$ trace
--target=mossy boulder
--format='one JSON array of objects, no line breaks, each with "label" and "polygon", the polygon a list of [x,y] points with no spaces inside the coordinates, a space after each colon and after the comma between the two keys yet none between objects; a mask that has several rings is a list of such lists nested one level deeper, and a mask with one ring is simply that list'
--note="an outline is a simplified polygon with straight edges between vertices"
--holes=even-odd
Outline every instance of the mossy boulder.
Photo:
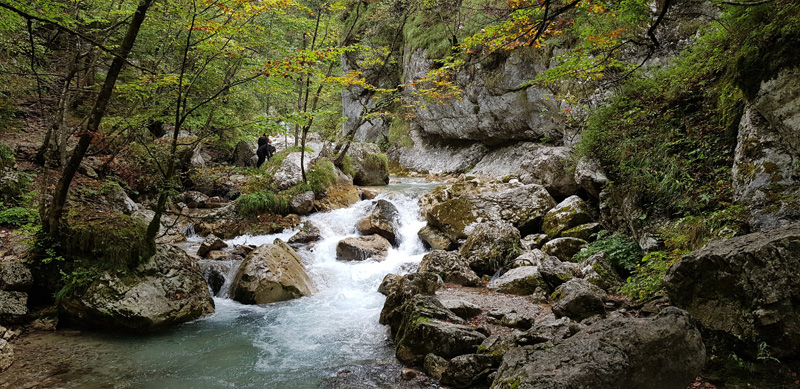
[{"label": "mossy boulder", "polygon": [[245,304],[265,304],[299,298],[303,296],[309,296],[317,291],[316,287],[305,271],[300,258],[296,252],[280,239],[275,239],[274,243],[261,246],[252,251],[241,265],[232,285],[231,295],[233,299]]},{"label": "mossy boulder", "polygon": [[573,256],[586,247],[588,243],[584,240],[576,238],[566,237],[554,239],[548,242],[542,247],[542,251],[547,254],[557,257],[560,261],[571,261]]},{"label": "mossy boulder", "polygon": [[460,255],[465,258],[470,267],[479,275],[491,275],[501,268],[508,267],[512,260],[518,256],[520,251],[520,232],[510,223],[499,221],[478,223],[469,237],[459,250]]},{"label": "mossy boulder", "polygon": [[400,324],[403,318],[403,313],[400,308],[408,301],[417,295],[433,296],[437,290],[443,286],[443,282],[437,274],[429,272],[422,271],[401,276],[390,274],[385,277],[379,288],[379,292],[387,296],[380,315],[380,324],[389,324],[392,331],[396,331]]},{"label": "mossy boulder", "polygon": [[354,173],[353,181],[355,185],[368,186],[383,186],[388,185],[389,180],[388,157],[382,153],[373,153],[364,151],[350,153],[353,163]]},{"label": "mossy boulder", "polygon": [[473,223],[480,221],[504,221],[509,223],[520,230],[531,232],[536,229],[547,211],[557,204],[542,185],[523,185],[495,192],[467,195],[440,203],[429,210],[425,218],[429,224],[443,232],[450,240],[455,240],[467,238]]},{"label": "mossy boulder", "polygon": [[158,330],[199,318],[214,312],[214,304],[198,264],[180,249],[166,245],[157,246],[156,254],[148,258],[131,271],[126,273],[114,272],[104,272],[89,280],[85,290],[74,290],[59,301],[59,312],[66,321],[86,326],[113,330],[146,331]]},{"label": "mossy boulder", "polygon": [[486,339],[487,335],[468,324],[462,319],[447,309],[434,296],[415,296],[406,302],[400,309],[402,318],[392,329],[394,336],[397,359],[405,363],[420,363],[424,361],[426,355],[433,354],[448,359],[461,355],[475,353],[482,342]]},{"label": "mossy boulder", "polygon": [[589,257],[580,264],[583,278],[593,284],[610,293],[615,292],[617,288],[623,284],[623,281],[608,260],[605,253],[601,252]]},{"label": "mossy boulder", "polygon": [[800,356],[800,306],[797,302],[797,292],[800,287],[800,224],[795,223],[782,228],[736,237],[710,244],[704,248],[684,256],[670,268],[664,280],[667,293],[674,305],[686,309],[710,333],[715,333],[720,340],[719,344],[746,344],[745,350],[739,350],[738,354],[749,353],[755,358],[761,341],[768,345],[772,356],[782,359]]},{"label": "mossy boulder", "polygon": [[544,215],[542,227],[545,234],[552,238],[560,237],[564,231],[592,221],[592,217],[589,208],[583,200],[577,196],[570,196],[550,210]]},{"label": "mossy boulder", "polygon": [[563,231],[561,234],[562,237],[571,237],[581,239],[586,241],[590,241],[596,238],[597,233],[604,229],[600,223],[587,223]]},{"label": "mossy boulder", "polygon": [[443,282],[468,286],[473,286],[477,285],[480,279],[476,273],[470,269],[469,265],[465,259],[457,252],[453,251],[434,250],[424,256],[419,266],[419,271],[431,272],[441,275]]}]

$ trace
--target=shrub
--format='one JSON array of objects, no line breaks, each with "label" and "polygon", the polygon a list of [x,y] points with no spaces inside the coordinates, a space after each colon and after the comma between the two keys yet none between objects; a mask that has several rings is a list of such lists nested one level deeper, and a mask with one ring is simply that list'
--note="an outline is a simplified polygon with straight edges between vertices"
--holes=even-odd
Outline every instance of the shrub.
[{"label": "shrub", "polygon": [[236,201],[236,208],[237,212],[244,216],[256,216],[269,213],[276,214],[287,214],[289,211],[289,204],[290,198],[284,193],[277,193],[265,190],[254,192],[241,195]]},{"label": "shrub", "polygon": [[642,256],[641,251],[638,245],[632,238],[619,234],[607,235],[607,231],[601,231],[598,235],[598,239],[594,242],[590,243],[587,248],[574,255],[572,259],[580,262],[597,253],[604,252],[609,262],[615,269],[619,273],[624,276],[630,275],[633,270],[637,267]]},{"label": "shrub", "polygon": [[[39,218],[38,212],[24,207],[12,207],[0,210],[0,225],[3,225],[16,227],[20,227],[38,222]],[[2,203],[0,203],[0,208],[2,208]]]},{"label": "shrub", "polygon": [[670,266],[680,258],[681,252],[677,251],[667,252],[660,251],[651,253],[645,256],[633,271],[631,276],[627,278],[626,283],[619,288],[620,293],[630,298],[635,301],[644,301],[660,293],[663,289],[663,279]]}]

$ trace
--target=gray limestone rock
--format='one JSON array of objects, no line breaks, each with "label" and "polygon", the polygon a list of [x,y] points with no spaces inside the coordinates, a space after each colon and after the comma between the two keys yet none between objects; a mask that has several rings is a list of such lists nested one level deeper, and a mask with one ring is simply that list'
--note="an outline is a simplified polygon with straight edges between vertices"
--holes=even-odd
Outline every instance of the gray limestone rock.
[{"label": "gray limestone rock", "polygon": [[487,274],[491,275],[500,269],[509,265],[519,252],[520,233],[511,223],[490,221],[477,224],[469,237],[459,250],[459,254],[466,260],[470,267],[479,275]]},{"label": "gray limestone rock", "polygon": [[393,245],[397,245],[399,214],[397,209],[394,204],[386,200],[381,199],[373,202],[373,208],[369,215],[358,223],[357,228],[359,232],[365,235],[377,234],[385,238]]},{"label": "gray limestone rock", "polygon": [[33,285],[33,277],[31,272],[27,266],[21,261],[15,261],[11,262],[0,262],[0,290],[5,290],[9,291],[13,290],[18,291],[27,291]]},{"label": "gray limestone rock", "polygon": [[363,261],[368,259],[372,259],[376,261],[381,261],[385,260],[389,249],[391,247],[391,243],[380,235],[371,235],[359,237],[342,239],[337,245],[336,250],[337,260],[352,261]]},{"label": "gray limestone rock", "polygon": [[293,196],[289,204],[291,212],[302,216],[307,215],[313,212],[315,196],[313,191],[307,191]]},{"label": "gray limestone rock", "polygon": [[232,290],[231,294],[234,300],[247,304],[262,304],[299,298],[303,296],[308,296],[317,292],[316,287],[305,271],[300,258],[295,251],[280,239],[276,239],[273,244],[263,245],[251,252],[242,264],[232,284]]},{"label": "gray limestone rock", "polygon": [[557,302],[552,307],[553,313],[558,317],[568,317],[576,321],[580,321],[586,318],[596,315],[605,315],[604,298],[607,296],[603,290],[583,279],[573,279],[558,287],[555,292]]},{"label": "gray limestone rock", "polygon": [[543,219],[543,224],[542,228],[545,234],[552,238],[556,238],[562,235],[564,231],[592,221],[592,217],[590,213],[589,208],[581,198],[573,195],[564,200],[546,213]]},{"label": "gray limestone rock", "polygon": [[470,267],[468,263],[459,253],[454,251],[434,250],[424,256],[419,266],[419,271],[424,271],[439,274],[444,282],[449,283],[468,286],[474,286],[478,284],[480,280],[478,276]]},{"label": "gray limestone rock", "polygon": [[542,251],[547,254],[557,257],[560,260],[566,262],[571,261],[572,257],[587,245],[587,242],[581,239],[568,237],[554,239],[548,242],[542,247]]},{"label": "gray limestone rock", "polygon": [[674,307],[668,307],[656,316],[645,318],[617,318],[601,320],[565,339],[548,340],[544,343],[515,348],[506,353],[491,386],[498,389],[525,388],[550,389],[575,388],[609,388],[632,387],[663,389],[684,388],[699,374],[705,363],[706,353],[700,334],[691,322],[687,313]]}]

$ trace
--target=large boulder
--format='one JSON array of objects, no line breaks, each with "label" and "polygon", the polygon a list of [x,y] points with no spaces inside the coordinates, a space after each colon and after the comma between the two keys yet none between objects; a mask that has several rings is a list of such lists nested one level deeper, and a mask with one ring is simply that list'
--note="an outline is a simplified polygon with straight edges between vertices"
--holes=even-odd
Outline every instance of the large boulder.
[{"label": "large boulder", "polygon": [[596,315],[605,315],[604,298],[607,296],[603,290],[583,279],[573,279],[557,287],[554,294],[557,302],[552,306],[552,310],[556,317],[568,317],[576,321],[580,321],[586,318]]},{"label": "large boulder", "polygon": [[265,304],[273,302],[289,300],[311,295],[317,291],[316,287],[305,271],[300,258],[295,251],[280,239],[276,239],[273,244],[262,245],[251,252],[242,264],[232,284],[232,290],[231,294],[234,300],[247,304]]},{"label": "large boulder", "polygon": [[289,204],[291,212],[302,216],[307,215],[313,212],[315,196],[313,191],[307,191],[298,194],[292,197]]},{"label": "large boulder", "polygon": [[570,261],[574,255],[587,246],[587,242],[581,239],[569,237],[564,237],[560,238],[557,238],[547,242],[542,248],[543,252],[549,255],[557,257],[560,261]]},{"label": "large boulder", "polygon": [[435,297],[418,295],[406,301],[399,309],[401,318],[390,324],[396,347],[396,357],[403,363],[421,363],[427,354],[434,354],[443,358],[451,358],[465,354],[475,353],[479,345],[485,340],[486,335],[468,324],[462,319],[444,307]]},{"label": "large boulder", "polygon": [[467,238],[474,224],[481,221],[505,221],[522,231],[528,231],[535,230],[546,212],[557,204],[545,189],[539,185],[525,185],[515,187],[497,192],[467,195],[437,204],[427,212],[426,219],[430,225],[437,228],[452,240]]},{"label": "large boulder", "polygon": [[557,257],[551,256],[546,256],[541,262],[538,268],[540,274],[551,290],[552,290],[569,281],[575,277],[575,275],[579,273],[579,265],[571,262],[562,262]]},{"label": "large boulder", "polygon": [[538,289],[546,289],[547,286],[538,270],[538,266],[522,266],[511,270],[487,284],[487,288],[503,293],[519,295],[528,295],[532,294]]},{"label": "large boulder", "polygon": [[433,296],[437,290],[443,286],[443,282],[437,274],[429,272],[419,272],[400,276],[392,274],[387,275],[382,282],[378,291],[387,297],[381,312],[379,320],[381,324],[388,324],[392,327],[397,328],[402,317],[402,312],[400,308],[403,304],[415,296],[420,295]]},{"label": "large boulder", "polygon": [[434,250],[424,256],[419,266],[419,271],[430,272],[439,274],[444,282],[449,283],[468,286],[474,286],[478,284],[480,280],[478,276],[469,266],[467,262],[458,252],[439,250]]},{"label": "large boulder", "polygon": [[336,248],[337,259],[345,261],[363,261],[368,259],[372,259],[376,261],[384,261],[392,244],[386,239],[378,235],[369,235],[360,237],[348,238],[339,241]]},{"label": "large boulder", "polygon": [[419,239],[433,250],[451,250],[456,248],[456,243],[450,239],[437,229],[427,225],[418,232]]},{"label": "large boulder", "polygon": [[567,198],[546,213],[543,219],[542,231],[550,237],[555,238],[561,236],[562,232],[567,230],[592,221],[592,217],[589,208],[581,198],[574,195]]},{"label": "large boulder", "polygon": [[239,166],[243,167],[250,166],[255,166],[257,158],[251,142],[243,141],[239,141],[236,145],[233,154],[231,158],[231,163],[235,166]]},{"label": "large boulder", "polygon": [[[279,166],[274,169],[273,179],[279,189],[284,190],[292,187],[301,182],[303,178],[301,164],[301,152],[293,152],[286,155]],[[307,153],[302,160],[306,171],[310,170],[313,156]]]},{"label": "large boulder", "polygon": [[24,322],[28,313],[27,303],[28,297],[27,293],[18,291],[6,291],[0,290],[0,324],[11,324]]},{"label": "large boulder", "polygon": [[467,354],[455,357],[448,361],[442,370],[440,379],[441,383],[456,388],[468,388],[479,382],[483,381],[495,370],[496,366],[492,357],[480,354]]},{"label": "large boulder", "polygon": [[4,290],[27,291],[33,285],[33,277],[31,272],[27,266],[20,261],[15,261],[11,262],[0,262],[0,290]]},{"label": "large boulder", "polygon": [[334,168],[337,176],[337,181],[327,188],[324,197],[315,199],[314,207],[319,211],[324,212],[339,209],[346,208],[362,200],[358,188],[353,185],[352,179],[345,174],[340,169]]},{"label": "large boulder", "polygon": [[62,316],[69,321],[89,327],[97,327],[114,330],[147,331],[160,329],[199,318],[214,312],[214,304],[198,264],[183,251],[170,245],[159,245],[155,254],[137,266],[134,271],[127,274],[113,273],[104,273],[90,283],[83,293],[76,293],[61,299],[59,303],[59,309]]},{"label": "large boulder", "polygon": [[388,159],[386,155],[375,150],[353,148],[349,154],[352,160],[355,173],[353,179],[354,184],[364,186],[381,186],[388,185],[389,181],[388,163]]},{"label": "large boulder", "polygon": [[498,221],[478,223],[469,237],[459,250],[460,255],[465,258],[470,267],[479,275],[487,274],[491,275],[501,268],[508,266],[512,260],[518,256],[520,244],[520,233],[514,226],[506,222]]},{"label": "large boulder", "polygon": [[520,165],[524,173],[520,175],[520,180],[525,184],[538,184],[544,186],[552,196],[559,198],[564,198],[575,194],[579,188],[573,176],[565,173],[570,169],[572,154],[572,149],[568,147],[554,147],[542,146],[535,154],[531,155],[529,159],[523,160]]},{"label": "large boulder", "polygon": [[645,318],[617,318],[598,321],[572,336],[565,339],[558,337],[552,341],[515,348],[507,352],[492,384],[492,388],[502,389],[523,388],[551,389],[574,388],[643,388],[666,389],[685,388],[700,374],[705,362],[706,353],[699,331],[695,328],[686,312],[669,306],[656,316]]},{"label": "large boulder", "polygon": [[685,309],[707,329],[729,340],[744,341],[753,351],[761,341],[768,345],[773,356],[777,358],[800,356],[800,306],[797,302],[800,288],[800,224],[795,223],[786,227],[766,232],[758,232],[713,243],[702,249],[685,256],[669,270],[665,279],[666,290],[673,304]]},{"label": "large boulder", "polygon": [[373,202],[374,207],[368,216],[359,222],[357,226],[358,231],[364,235],[378,234],[388,240],[393,245],[397,245],[399,214],[397,208],[389,201],[381,199]]},{"label": "large boulder", "polygon": [[209,234],[203,241],[197,251],[197,255],[201,257],[207,257],[211,251],[219,250],[229,246],[223,240],[213,234]]}]

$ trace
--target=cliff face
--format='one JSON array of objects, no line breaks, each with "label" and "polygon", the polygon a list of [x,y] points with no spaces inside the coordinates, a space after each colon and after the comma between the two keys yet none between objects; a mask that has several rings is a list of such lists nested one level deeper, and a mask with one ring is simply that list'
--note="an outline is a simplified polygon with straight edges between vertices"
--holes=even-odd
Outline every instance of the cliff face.
[{"label": "cliff face", "polygon": [[[541,87],[520,87],[546,69],[549,60],[542,51],[531,48],[522,48],[503,55],[497,54],[486,61],[459,73],[456,78],[456,84],[463,88],[462,98],[439,102],[413,104],[414,119],[424,133],[448,139],[479,141],[487,145],[495,145],[510,141],[527,141],[545,138],[558,141],[561,137],[564,119],[556,99],[550,98],[551,93]],[[406,83],[426,76],[432,65],[424,49],[415,49],[405,54],[404,63],[404,79]],[[405,92],[408,96],[415,91],[413,87],[408,87]]]}]

